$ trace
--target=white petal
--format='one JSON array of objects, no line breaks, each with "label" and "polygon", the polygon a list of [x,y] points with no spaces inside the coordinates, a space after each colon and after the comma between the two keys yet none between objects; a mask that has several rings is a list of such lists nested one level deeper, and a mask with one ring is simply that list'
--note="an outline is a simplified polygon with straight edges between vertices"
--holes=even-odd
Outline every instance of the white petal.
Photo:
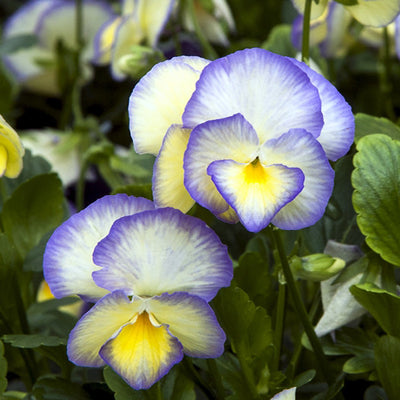
[{"label": "white petal", "polygon": [[400,4],[399,0],[358,0],[358,4],[351,6],[346,6],[346,8],[353,16],[356,19],[362,24],[377,27],[385,26],[392,22],[400,13]]}]

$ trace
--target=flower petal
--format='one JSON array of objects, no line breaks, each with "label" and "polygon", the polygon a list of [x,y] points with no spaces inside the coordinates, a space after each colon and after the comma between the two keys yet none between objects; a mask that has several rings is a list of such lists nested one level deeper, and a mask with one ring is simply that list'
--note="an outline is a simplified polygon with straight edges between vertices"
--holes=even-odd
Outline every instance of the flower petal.
[{"label": "flower petal", "polygon": [[198,57],[191,57],[181,56],[160,63],[154,66],[151,71],[144,76],[135,87],[130,97],[128,110],[130,119],[130,130],[135,149],[139,154],[150,153],[157,155],[161,147],[163,139],[169,127],[173,124],[181,124],[183,111],[187,102],[194,90],[202,68],[209,62]]},{"label": "flower petal", "polygon": [[67,349],[67,353],[70,360],[78,366],[97,367],[105,364],[99,353],[103,345],[113,336],[136,315],[142,311],[143,305],[141,301],[131,301],[121,290],[107,295],[98,301],[78,322],[70,334]]},{"label": "flower petal", "polygon": [[358,4],[351,6],[346,6],[347,10],[352,14],[354,18],[358,20],[361,24],[366,25],[370,25],[376,27],[380,27],[388,25],[391,22],[399,15],[400,11],[400,5],[398,0],[358,0]]},{"label": "flower petal", "polygon": [[295,400],[295,397],[296,387],[292,387],[294,388],[287,389],[280,392],[274,396],[271,400]]},{"label": "flower petal", "polygon": [[293,63],[306,73],[310,79],[311,83],[318,89],[321,100],[321,110],[323,115],[324,121],[320,136],[317,139],[321,144],[327,155],[328,159],[335,161],[347,153],[354,139],[354,132],[355,128],[354,117],[350,106],[343,97],[329,81],[302,62],[298,61],[294,59],[290,59]]},{"label": "flower petal", "polygon": [[260,161],[265,165],[281,164],[291,168],[300,168],[305,177],[303,190],[289,203],[284,206],[275,216],[272,221],[273,224],[282,229],[295,230],[304,228],[313,224],[319,220],[322,216],[332,192],[334,179],[334,173],[321,146],[311,134],[303,130],[292,130],[282,136],[278,139],[273,139],[265,143],[261,150]]},{"label": "flower petal", "polygon": [[199,125],[192,131],[184,157],[184,168],[185,172],[184,181],[186,187],[192,198],[202,206],[210,210],[217,215],[225,212],[228,208],[228,204],[218,191],[207,172],[208,166],[214,161],[228,159],[232,159],[238,162],[245,163],[252,162],[257,155],[259,144],[257,135],[252,126],[239,113],[234,116],[214,121],[209,121]]},{"label": "flower petal", "polygon": [[252,232],[257,232],[266,227],[278,211],[289,202],[293,200],[303,188],[304,176],[301,170],[297,168],[288,168],[282,165],[263,166],[258,160],[248,164],[244,164],[229,160],[216,161],[210,164],[208,172],[220,193],[236,212],[240,220],[246,229]]},{"label": "flower petal", "polygon": [[93,62],[99,65],[103,65],[111,62],[111,52],[115,37],[116,32],[122,20],[122,17],[115,16],[110,19],[103,24],[97,32],[94,38],[93,46],[94,46]]},{"label": "flower petal", "polygon": [[184,179],[183,158],[189,138],[190,130],[184,129],[178,125],[172,125],[168,130],[157,158],[154,165],[153,174],[153,198],[157,207],[173,207],[185,213],[194,205],[194,201],[184,186]]},{"label": "flower petal", "polygon": [[131,197],[123,194],[106,196],[96,201],[79,213],[74,215],[56,229],[47,244],[43,262],[44,276],[56,298],[77,294],[87,299],[96,300],[108,292],[97,286],[92,278],[92,272],[100,268],[92,262],[93,251],[98,242],[107,235],[113,223],[118,218],[154,208],[154,204],[147,199]]},{"label": "flower petal", "polygon": [[108,341],[101,349],[100,354],[104,361],[109,365],[132,387],[137,390],[142,389],[146,389],[150,387],[170,370],[172,366],[181,361],[183,357],[182,346],[177,339],[170,334],[166,326],[155,326],[145,311],[137,317],[135,322],[124,326],[115,338]]},{"label": "flower petal", "polygon": [[261,144],[267,139],[276,138],[293,128],[303,128],[317,137],[320,133],[323,123],[320,98],[317,89],[311,84],[307,75],[286,58],[262,49],[254,48],[240,51],[214,61],[205,67],[196,85],[196,89],[186,107],[182,119],[185,128],[192,128],[201,123],[206,121],[228,117],[240,112],[256,131]]},{"label": "flower petal", "polygon": [[183,346],[184,353],[193,357],[211,358],[218,357],[223,353],[226,336],[222,329],[219,325],[214,312],[207,302],[197,296],[190,295],[186,293],[181,292],[170,294],[164,294],[158,297],[151,298],[148,303],[148,309],[160,323],[168,325],[169,332],[176,337]]},{"label": "flower petal", "polygon": [[[326,9],[327,4],[329,0],[320,0],[317,5],[317,3],[316,2],[312,2],[311,11],[311,18],[312,20],[321,16]],[[305,0],[292,0],[292,2],[294,6],[300,14],[304,14],[305,4]]]},{"label": "flower petal", "polygon": [[229,285],[232,278],[232,263],[228,256],[226,246],[222,244],[217,235],[202,221],[171,208],[164,208],[138,214],[120,219],[114,223],[109,235],[98,244],[94,252],[93,259],[95,263],[103,268],[93,273],[93,278],[98,285],[111,291],[119,289],[125,290],[129,294],[148,297],[168,292],[183,291],[200,296],[206,300],[211,300],[220,288]]}]

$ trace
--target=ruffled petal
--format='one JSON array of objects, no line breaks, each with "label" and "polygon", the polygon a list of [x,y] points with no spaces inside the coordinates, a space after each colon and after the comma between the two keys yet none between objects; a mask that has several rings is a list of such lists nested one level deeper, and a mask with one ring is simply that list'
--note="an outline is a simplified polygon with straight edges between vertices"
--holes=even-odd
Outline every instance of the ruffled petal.
[{"label": "ruffled petal", "polygon": [[97,286],[92,279],[92,272],[100,268],[92,262],[93,251],[98,242],[107,235],[113,223],[118,218],[154,208],[154,204],[149,200],[141,198],[130,197],[124,194],[118,194],[104,197],[96,201],[80,212],[74,215],[56,229],[47,244],[43,262],[44,276],[56,298],[77,294],[88,300],[97,300],[108,292]]},{"label": "ruffled petal", "polygon": [[192,357],[211,358],[219,357],[224,352],[224,344],[226,337],[223,331],[219,325],[215,315],[208,303],[199,297],[180,292],[181,293],[166,294],[150,299],[147,308],[151,312],[160,323],[168,325],[169,332],[176,337],[183,346],[184,353]]},{"label": "ruffled petal", "polygon": [[116,16],[110,19],[103,24],[97,32],[94,38],[93,46],[94,46],[93,62],[99,65],[107,64],[111,62],[111,52],[112,48],[115,38],[116,32],[121,23],[122,17]]},{"label": "ruffled petal", "polygon": [[324,124],[322,128],[321,133],[317,140],[320,142],[326,153],[328,159],[335,161],[347,153],[354,139],[354,132],[355,128],[354,117],[350,106],[343,97],[329,81],[302,62],[298,61],[294,59],[290,59],[292,62],[306,73],[310,79],[311,83],[318,89],[321,100],[321,109],[324,120]]},{"label": "ruffled petal", "polygon": [[122,327],[131,321],[136,315],[142,311],[143,305],[141,301],[131,301],[121,290],[107,295],[100,300],[79,320],[77,324],[71,332],[68,340],[67,353],[70,360],[77,365],[91,367],[98,367],[105,364],[99,353],[102,347],[107,341],[118,333]]},{"label": "ruffled petal", "polygon": [[400,13],[400,4],[398,0],[358,0],[358,4],[351,6],[346,6],[346,8],[353,16],[356,19],[363,25],[368,25],[376,27],[380,27],[385,26],[392,22]]},{"label": "ruffled petal", "polygon": [[130,97],[128,110],[130,119],[130,130],[135,149],[139,154],[150,153],[157,155],[161,147],[163,139],[169,127],[173,124],[181,124],[183,112],[186,104],[194,90],[202,68],[209,62],[198,57],[191,57],[181,56],[160,63],[153,67],[151,71],[145,75],[135,87]]},{"label": "ruffled petal", "polygon": [[289,203],[279,210],[271,222],[281,229],[295,230],[310,226],[317,222],[323,215],[327,204],[332,192],[334,179],[334,172],[330,166],[322,147],[312,135],[303,130],[292,130],[278,138],[271,140],[265,143],[260,152],[260,161],[266,165],[281,164],[291,168],[300,168],[305,177],[303,190]]},{"label": "ruffled petal", "polygon": [[238,114],[231,117],[213,121],[206,122],[194,128],[190,137],[184,157],[184,167],[185,173],[184,182],[187,189],[194,200],[217,215],[225,212],[228,208],[228,204],[218,191],[208,174],[207,169],[213,161],[228,159],[243,163],[251,162],[257,155],[259,145],[259,141],[256,133],[252,126],[244,119],[242,115]]},{"label": "ruffled petal", "polygon": [[172,207],[178,209],[186,214],[195,203],[186,189],[184,185],[184,179],[183,158],[189,138],[190,130],[184,129],[178,125],[172,125],[167,132],[158,156],[155,162],[153,172],[153,198],[157,207]]},{"label": "ruffled petal", "polygon": [[236,212],[240,220],[246,229],[252,232],[257,232],[266,227],[278,211],[289,202],[293,200],[303,188],[304,176],[301,170],[297,168],[288,168],[282,165],[263,166],[258,160],[248,164],[244,164],[229,160],[216,161],[210,164],[208,172],[220,193]]},{"label": "ruffled petal", "polygon": [[108,341],[101,349],[100,354],[107,364],[111,366],[130,386],[137,390],[146,389],[150,387],[170,370],[172,366],[181,361],[183,357],[182,347],[177,338],[171,336],[166,326],[160,325],[146,312],[143,312],[131,323],[124,326],[115,338]]},{"label": "ruffled petal", "polygon": [[272,138],[276,138],[293,128],[303,128],[315,136],[319,136],[323,123],[321,111],[321,103],[317,89],[311,84],[307,75],[286,58],[262,49],[254,48],[240,51],[214,61],[204,68],[200,78],[196,85],[196,89],[186,107],[182,117],[184,128],[192,128],[201,123],[211,120],[224,118],[240,113],[253,127],[257,133],[260,143]]},{"label": "ruffled petal", "polygon": [[125,290],[129,294],[147,297],[169,292],[183,291],[200,296],[206,300],[211,300],[220,288],[229,285],[233,274],[232,263],[228,255],[227,250],[218,237],[204,222],[196,218],[183,214],[179,211],[171,208],[164,208],[138,214],[120,219],[114,223],[109,235],[98,244],[94,252],[93,259],[95,263],[103,268],[93,273],[93,278],[98,285],[111,291],[119,289]]}]

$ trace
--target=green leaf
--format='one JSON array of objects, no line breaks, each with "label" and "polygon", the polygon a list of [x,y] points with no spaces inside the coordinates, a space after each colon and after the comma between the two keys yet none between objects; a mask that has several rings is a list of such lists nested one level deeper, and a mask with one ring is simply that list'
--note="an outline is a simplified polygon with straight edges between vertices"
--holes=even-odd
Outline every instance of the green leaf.
[{"label": "green leaf", "polygon": [[350,6],[359,4],[358,3],[358,0],[334,0],[338,3],[340,3],[346,6]]},{"label": "green leaf", "polygon": [[377,117],[362,113],[355,114],[355,140],[356,144],[362,137],[372,134],[380,133],[384,134],[396,140],[400,140],[400,127],[399,127],[391,121],[385,118],[381,117]]},{"label": "green leaf", "polygon": [[343,372],[350,374],[360,374],[369,372],[374,370],[375,366],[374,355],[372,351],[371,354],[367,354],[353,357],[346,361],[343,367]]},{"label": "green leaf", "polygon": [[261,47],[272,52],[279,54],[284,56],[295,57],[297,52],[292,43],[291,38],[291,33],[292,29],[291,25],[281,24],[283,25],[278,25],[273,28],[270,33],[267,40],[261,45]]},{"label": "green leaf", "polygon": [[374,386],[376,385],[366,388],[368,389],[365,391],[363,400],[388,400],[383,388],[378,386]]},{"label": "green leaf", "polygon": [[66,339],[54,336],[48,336],[37,334],[24,335],[20,334],[9,334],[2,337],[3,342],[11,344],[13,347],[22,348],[34,348],[42,346],[50,346],[50,347],[62,345],[66,345]]},{"label": "green leaf", "polygon": [[359,141],[357,146],[358,152],[354,158],[355,169],[352,175],[352,182],[354,187],[353,202],[354,208],[358,215],[357,222],[361,231],[366,237],[367,244],[386,261],[400,267],[400,249],[398,244],[400,240],[400,176],[398,172],[400,168],[400,143],[382,134],[374,134],[365,137]]},{"label": "green leaf", "polygon": [[39,175],[25,182],[15,190],[10,198],[5,202],[1,216],[2,221],[5,233],[10,237],[21,255],[24,256],[35,246],[39,243],[42,237],[61,223],[64,214],[63,205],[64,198],[62,184],[56,173]]},{"label": "green leaf", "polygon": [[71,382],[59,377],[53,376],[46,376],[38,379],[35,384],[33,388],[33,393],[36,400],[90,400],[89,396],[85,390],[79,384]]},{"label": "green leaf", "polygon": [[400,356],[400,339],[392,336],[382,336],[377,342],[375,346],[375,361],[377,373],[380,381],[388,397],[388,400],[398,400],[400,391],[400,362],[399,364]]},{"label": "green leaf", "polygon": [[118,189],[113,190],[112,194],[123,193],[125,193],[132,196],[139,197],[143,197],[148,199],[153,200],[152,189],[152,185],[150,184],[132,184],[124,186],[123,186],[116,188]]},{"label": "green leaf", "polygon": [[7,360],[4,355],[4,346],[2,341],[0,339],[0,396],[4,393],[7,388],[8,383],[7,378],[8,365]]},{"label": "green leaf", "polygon": [[384,331],[388,334],[393,336],[400,337],[400,319],[392,317],[396,315],[400,315],[400,297],[377,287],[369,283],[352,286],[350,290],[353,295],[360,304],[369,311],[371,315],[375,318]]},{"label": "green leaf", "polygon": [[38,38],[34,35],[28,34],[21,34],[19,35],[11,36],[7,38],[2,37],[2,41],[0,44],[0,56],[2,56],[13,53],[22,49],[25,49],[34,46],[38,42]]}]

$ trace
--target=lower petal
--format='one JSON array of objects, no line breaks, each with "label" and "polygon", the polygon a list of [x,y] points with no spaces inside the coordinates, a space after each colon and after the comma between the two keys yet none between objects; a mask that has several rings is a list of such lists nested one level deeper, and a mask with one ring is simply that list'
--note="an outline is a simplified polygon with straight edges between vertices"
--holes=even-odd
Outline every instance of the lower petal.
[{"label": "lower petal", "polygon": [[157,324],[151,316],[146,311],[139,315],[134,323],[124,326],[117,336],[106,343],[101,349],[100,354],[104,361],[109,365],[132,387],[137,390],[149,388],[151,386],[162,377],[177,363],[181,361],[183,357],[182,346],[177,339],[170,334],[166,326]]},{"label": "lower petal", "polygon": [[162,145],[158,156],[154,165],[153,176],[153,195],[154,201],[157,207],[173,207],[185,213],[194,205],[194,201],[189,194],[184,185],[184,179],[183,158],[189,138],[190,130],[181,128],[179,125],[172,125],[167,132]]},{"label": "lower petal", "polygon": [[171,334],[178,338],[183,347],[184,353],[192,357],[211,358],[218,357],[223,354],[224,349],[225,335],[219,324],[213,311],[207,302],[197,296],[190,295],[183,292],[177,292],[172,294],[166,294],[150,299],[148,303],[148,308],[154,315],[160,323],[168,325],[168,329]]},{"label": "lower petal", "polygon": [[210,164],[208,171],[212,178],[218,190],[237,213],[242,224],[251,232],[257,232],[266,227],[278,211],[289,202],[294,199],[303,188],[304,176],[301,170],[297,168],[289,168],[282,165],[263,166],[257,158],[254,162],[247,164],[238,163],[231,160],[216,161]]}]

